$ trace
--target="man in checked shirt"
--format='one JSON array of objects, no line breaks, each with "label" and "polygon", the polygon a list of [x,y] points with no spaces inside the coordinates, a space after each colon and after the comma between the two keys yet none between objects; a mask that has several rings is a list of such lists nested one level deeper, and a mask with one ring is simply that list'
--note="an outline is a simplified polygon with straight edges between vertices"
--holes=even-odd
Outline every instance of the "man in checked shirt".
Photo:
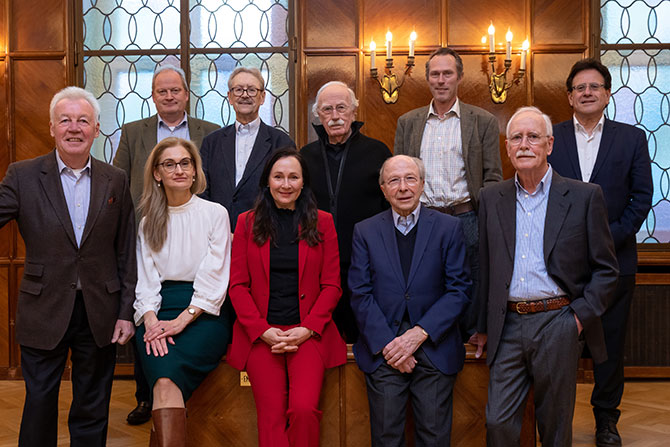
[{"label": "man in checked shirt", "polygon": [[[478,225],[477,216],[479,192],[482,187],[502,180],[498,121],[492,114],[478,107],[461,102],[458,98],[458,87],[463,78],[463,63],[459,54],[450,48],[440,48],[431,54],[426,64],[426,78],[433,97],[430,105],[415,109],[401,116],[398,120],[394,145],[394,155],[403,154],[421,158],[426,166],[425,187],[421,202],[430,208],[459,217],[464,231],[468,261],[470,265],[472,284],[471,297],[477,297],[479,267],[478,256]],[[471,306],[464,311],[461,324],[466,339],[473,333],[475,317]]]}]

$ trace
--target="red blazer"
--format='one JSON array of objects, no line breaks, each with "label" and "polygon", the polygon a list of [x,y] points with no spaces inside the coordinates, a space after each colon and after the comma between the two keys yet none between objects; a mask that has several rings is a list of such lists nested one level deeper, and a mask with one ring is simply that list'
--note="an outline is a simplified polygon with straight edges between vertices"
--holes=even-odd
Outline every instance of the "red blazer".
[{"label": "red blazer", "polygon": [[[312,338],[318,348],[326,368],[337,366],[346,363],[346,347],[332,319],[332,313],[341,295],[340,280],[338,242],[332,216],[328,212],[318,211],[318,226],[323,242],[313,247],[303,241],[299,241],[299,302],[301,321],[300,325],[312,330],[317,334]],[[270,241],[259,247],[253,240],[253,211],[248,211],[239,216],[233,239],[230,285],[229,295],[237,315],[233,328],[232,343],[228,350],[227,357],[228,363],[235,368],[241,370],[245,368],[252,343],[264,343],[259,337],[271,326],[267,321],[269,295]]]}]

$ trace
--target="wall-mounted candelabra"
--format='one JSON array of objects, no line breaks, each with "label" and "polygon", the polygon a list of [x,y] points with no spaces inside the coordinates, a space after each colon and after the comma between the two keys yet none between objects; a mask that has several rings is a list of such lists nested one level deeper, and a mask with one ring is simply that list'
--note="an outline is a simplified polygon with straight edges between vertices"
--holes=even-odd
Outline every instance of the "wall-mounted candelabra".
[{"label": "wall-mounted candelabra", "polygon": [[380,86],[382,97],[385,103],[390,104],[397,102],[399,95],[399,90],[404,82],[406,76],[411,75],[411,71],[414,64],[414,47],[417,36],[415,31],[411,33],[409,41],[409,52],[403,76],[403,78],[399,80],[397,75],[392,72],[393,67],[392,46],[392,34],[389,30],[386,34],[386,55],[384,73],[380,80],[378,76],[378,71],[375,65],[376,53],[376,43],[371,39],[370,48],[370,73],[371,77],[377,80]]},{"label": "wall-mounted candelabra", "polygon": [[[526,67],[527,53],[529,49],[529,42],[526,38],[522,45],[520,67],[518,71],[513,77],[511,82],[507,82],[507,75],[512,63],[512,41],[513,35],[509,27],[506,36],[506,53],[504,63],[504,70],[501,74],[496,72],[495,35],[495,29],[492,22],[488,29],[489,55],[489,61],[491,65],[491,73],[488,77],[489,79],[489,88],[492,101],[497,104],[504,103],[507,98],[507,91],[515,82],[517,83],[525,76]],[[485,44],[488,39],[484,35],[481,42]]]}]

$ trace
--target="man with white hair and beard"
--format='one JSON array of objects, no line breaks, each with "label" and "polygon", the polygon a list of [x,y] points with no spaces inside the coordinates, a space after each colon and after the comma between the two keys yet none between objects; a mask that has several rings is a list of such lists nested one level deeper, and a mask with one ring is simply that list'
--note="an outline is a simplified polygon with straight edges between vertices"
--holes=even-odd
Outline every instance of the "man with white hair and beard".
[{"label": "man with white hair and beard", "polygon": [[352,343],[357,339],[358,331],[350,305],[350,293],[347,286],[347,276],[350,263],[353,228],[355,224],[386,209],[388,205],[378,185],[378,173],[385,160],[391,156],[390,150],[384,143],[366,136],[359,132],[364,123],[355,120],[358,102],[354,92],[344,82],[332,81],[325,84],[318,90],[312,111],[322,124],[314,126],[319,139],[301,148],[301,152],[307,164],[312,180],[312,188],[316,197],[318,208],[331,213],[334,219],[338,237],[343,294],[333,315],[334,320],[347,342]]}]

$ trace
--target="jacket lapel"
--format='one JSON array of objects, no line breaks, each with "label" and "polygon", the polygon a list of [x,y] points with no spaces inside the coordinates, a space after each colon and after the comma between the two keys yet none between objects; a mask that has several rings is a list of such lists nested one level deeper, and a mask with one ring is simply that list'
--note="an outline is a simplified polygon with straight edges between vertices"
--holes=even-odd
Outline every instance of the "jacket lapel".
[{"label": "jacket lapel", "polygon": [[387,251],[387,257],[394,272],[394,275],[402,284],[404,288],[406,286],[400,262],[400,258],[395,233],[395,227],[393,221],[392,211],[389,209],[382,214],[382,222],[380,230],[383,244]]},{"label": "jacket lapel", "polygon": [[569,187],[563,178],[554,171],[552,175],[552,181],[547,204],[544,233],[544,257],[545,265],[549,265],[548,260],[557,240],[558,235],[570,208],[570,202],[567,196],[569,192]]},{"label": "jacket lapel", "polygon": [[474,130],[474,125],[473,114],[472,110],[468,106],[468,105],[461,102],[460,105],[460,110],[461,114],[460,119],[461,130],[462,146],[462,154],[466,168],[466,172],[469,172],[468,165],[468,153],[469,143],[472,137]]},{"label": "jacket lapel", "polygon": [[582,179],[582,175],[579,163],[579,159],[575,134],[574,123],[571,119],[565,126],[561,126],[557,129],[562,133],[561,138],[565,143],[564,149],[573,171],[573,178],[581,180]]},{"label": "jacket lapel", "polygon": [[142,131],[141,139],[143,144],[144,160],[148,159],[149,155],[157,143],[157,137],[158,115],[156,114],[144,121],[144,127]]},{"label": "jacket lapel", "polygon": [[248,160],[245,169],[244,173],[239,183],[236,188],[237,189],[241,188],[255,170],[258,169],[265,159],[266,155],[271,149],[271,136],[266,125],[261,121],[258,133]]},{"label": "jacket lapel", "polygon": [[80,246],[84,244],[93,227],[102,208],[107,205],[111,205],[114,201],[121,200],[121,198],[112,196],[108,197],[108,191],[111,178],[106,174],[97,166],[100,162],[92,157],[91,160],[91,188],[88,213],[85,226],[82,235]]},{"label": "jacket lapel", "polygon": [[417,229],[415,245],[412,257],[412,261],[407,282],[407,287],[411,284],[420,264],[423,255],[430,239],[435,220],[433,212],[422,206],[422,208],[419,213],[419,218],[417,224]]},{"label": "jacket lapel", "polygon": [[506,184],[505,188],[500,190],[500,197],[496,204],[497,211],[502,234],[510,260],[513,261],[515,253],[516,231],[516,187],[513,179]]},{"label": "jacket lapel", "polygon": [[420,157],[421,145],[424,131],[427,120],[427,116],[429,108],[427,107],[422,107],[417,113],[414,118],[412,126],[413,126],[412,139],[409,154],[416,157]]},{"label": "jacket lapel", "polygon": [[40,182],[47,198],[54,210],[57,217],[73,245],[77,247],[76,240],[60,179],[60,175],[58,171],[58,165],[56,161],[56,153],[55,149],[50,156],[45,158],[40,175]]},{"label": "jacket lapel", "polygon": [[614,142],[616,131],[616,125],[612,120],[605,119],[600,143],[594,167],[589,182],[593,182],[598,172],[604,164],[606,159],[611,152],[614,146]]}]

